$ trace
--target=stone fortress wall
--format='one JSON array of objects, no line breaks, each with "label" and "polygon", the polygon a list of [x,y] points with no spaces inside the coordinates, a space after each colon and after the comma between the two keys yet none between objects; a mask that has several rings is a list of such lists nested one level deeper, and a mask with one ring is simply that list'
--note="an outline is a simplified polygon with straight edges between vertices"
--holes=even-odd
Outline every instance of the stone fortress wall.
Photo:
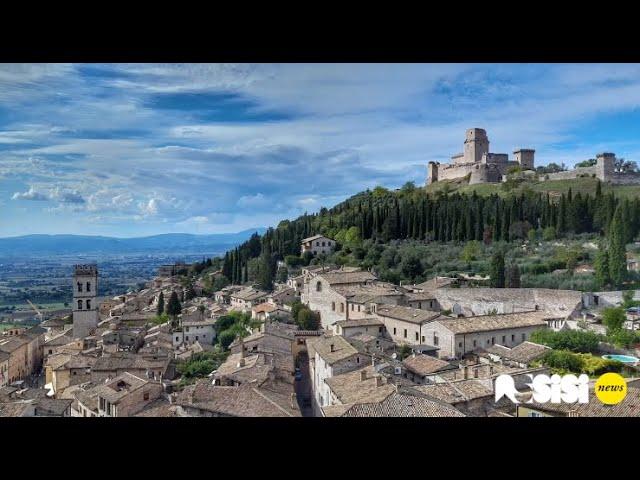
[{"label": "stone fortress wall", "polygon": [[589,167],[579,167],[568,171],[546,174],[540,176],[540,180],[562,180],[573,179],[581,177],[592,177],[597,178],[604,182],[621,185],[627,184],[631,185],[636,184],[640,184],[640,174],[627,172],[625,173],[615,171],[615,153],[601,153],[596,156],[596,165]]},{"label": "stone fortress wall", "polygon": [[[466,131],[466,138],[464,144],[464,152],[451,157],[451,163],[443,164],[433,161],[429,162],[427,184],[445,180],[457,180],[468,179],[468,184],[493,183],[498,183],[506,180],[506,174],[511,167],[518,166],[523,170],[534,171],[534,149],[520,149],[513,152],[513,160],[509,160],[507,154],[489,153],[489,141],[485,130],[480,128],[471,128]],[[615,171],[615,153],[601,153],[596,156],[597,165],[589,167],[581,167],[566,171],[539,175],[538,180],[566,180],[581,177],[593,177],[612,184],[625,185],[640,184],[640,173],[624,173]]]}]

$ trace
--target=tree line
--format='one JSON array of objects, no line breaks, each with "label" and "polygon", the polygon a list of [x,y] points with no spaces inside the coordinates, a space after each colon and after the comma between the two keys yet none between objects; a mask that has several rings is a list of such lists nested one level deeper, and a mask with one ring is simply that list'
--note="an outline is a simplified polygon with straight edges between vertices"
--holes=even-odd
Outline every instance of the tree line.
[{"label": "tree line", "polygon": [[[360,193],[330,209],[323,208],[317,213],[303,215],[294,220],[284,220],[275,228],[268,229],[262,236],[255,234],[247,241],[225,254],[222,263],[223,275],[235,284],[251,281],[268,290],[272,288],[278,261],[289,255],[300,255],[301,239],[317,234],[322,234],[332,238],[356,234],[361,238],[383,243],[396,239],[410,239],[428,242],[454,242],[481,241],[488,244],[494,241],[512,242],[529,238],[531,230],[550,232],[558,238],[574,233],[600,233],[605,240],[610,255],[615,255],[619,265],[621,242],[629,242],[640,230],[640,199],[619,199],[612,193],[603,194],[599,181],[595,195],[569,192],[559,195],[529,191],[520,194],[502,197],[495,194],[487,196],[460,194],[432,194],[409,183],[397,191],[391,191],[380,187]],[[619,267],[613,267],[611,273],[616,283],[620,280]],[[610,228],[616,214],[615,229]]]}]

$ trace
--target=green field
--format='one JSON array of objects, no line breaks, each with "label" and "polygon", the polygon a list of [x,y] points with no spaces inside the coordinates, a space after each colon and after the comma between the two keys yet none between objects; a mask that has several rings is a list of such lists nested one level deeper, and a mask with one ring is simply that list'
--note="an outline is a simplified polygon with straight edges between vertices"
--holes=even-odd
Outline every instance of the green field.
[{"label": "green field", "polygon": [[[501,196],[518,195],[526,190],[548,193],[554,195],[566,194],[571,189],[574,195],[579,192],[583,194],[595,195],[598,179],[589,177],[566,180],[540,181],[525,181],[517,187],[510,190],[505,190],[502,184],[486,184],[468,185],[466,180],[458,180],[437,182],[426,187],[427,192],[435,193],[445,191],[469,194],[475,193],[484,196],[495,194]],[[617,197],[628,198],[640,197],[640,185],[622,185],[616,186],[603,182],[602,187],[603,193],[613,192]]]},{"label": "green field", "polygon": [[[57,303],[34,303],[39,310],[44,312],[45,311],[62,309],[71,307],[65,307],[63,302],[59,302]],[[0,306],[15,306],[16,311],[33,311],[32,307],[28,303],[20,304],[7,303],[5,304],[0,304]]]}]

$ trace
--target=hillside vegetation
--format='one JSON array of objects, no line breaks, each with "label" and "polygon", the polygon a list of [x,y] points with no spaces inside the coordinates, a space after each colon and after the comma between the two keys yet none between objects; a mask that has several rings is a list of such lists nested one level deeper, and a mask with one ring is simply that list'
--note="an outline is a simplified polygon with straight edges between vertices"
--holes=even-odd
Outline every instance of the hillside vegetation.
[{"label": "hillside vegetation", "polygon": [[[544,185],[526,181],[514,181],[504,185],[459,186],[456,192],[444,187],[417,188],[411,182],[395,192],[381,187],[359,193],[330,209],[323,208],[317,213],[303,215],[294,220],[283,220],[277,227],[268,229],[262,236],[256,234],[215,262],[222,267],[225,280],[232,283],[253,283],[270,290],[277,274],[281,282],[287,272],[276,272],[277,261],[284,260],[290,265],[326,262],[353,264],[373,269],[387,280],[415,281],[435,273],[460,269],[448,267],[446,257],[471,241],[479,245],[478,261],[486,263],[486,255],[497,248],[507,255],[507,260],[516,257],[514,247],[525,242],[548,242],[585,236],[601,244],[605,253],[613,245],[610,253],[596,261],[591,252],[578,252],[568,268],[566,260],[551,261],[557,252],[546,249],[540,261],[546,265],[534,268],[534,275],[551,275],[554,271],[573,268],[576,262],[594,262],[601,267],[597,286],[620,285],[623,281],[624,245],[636,237],[640,229],[640,197],[630,194],[635,187],[610,187],[590,178],[545,183],[544,188],[555,187],[559,190],[540,190]],[[320,233],[338,241],[338,250],[329,257],[299,259],[301,239]],[[548,282],[556,287],[593,287],[586,279],[565,278],[566,282]],[[467,263],[471,273],[486,273],[486,265]],[[533,278],[526,279],[528,268],[523,264],[523,279],[528,284],[540,286]],[[611,275],[602,273],[603,265],[615,265]],[[615,214],[615,236],[608,231]]]}]

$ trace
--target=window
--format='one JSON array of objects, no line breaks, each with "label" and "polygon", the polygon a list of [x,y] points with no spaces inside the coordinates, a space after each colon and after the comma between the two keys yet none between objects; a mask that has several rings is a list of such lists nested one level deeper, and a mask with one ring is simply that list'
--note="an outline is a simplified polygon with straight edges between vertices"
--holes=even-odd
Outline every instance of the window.
[{"label": "window", "polygon": [[91,309],[91,301],[92,300],[88,299],[86,301],[86,308],[87,310]]},{"label": "window", "polygon": [[196,341],[200,340],[199,339],[199,336],[196,336]]},{"label": "window", "polygon": [[477,345],[477,341],[475,340],[473,340],[473,347],[476,347]]},{"label": "window", "polygon": [[360,361],[360,358],[358,357],[356,357],[356,361],[359,365]]},{"label": "window", "polygon": [[179,337],[176,337],[176,341],[178,342],[179,341]]},{"label": "window", "polygon": [[404,338],[407,338],[407,329],[404,329]]},{"label": "window", "polygon": [[437,334],[434,332],[433,342],[434,346],[437,346],[439,341]]},{"label": "window", "polygon": [[149,401],[149,392],[144,392],[143,396],[143,400],[147,401],[148,399]]},{"label": "window", "polygon": [[316,285],[316,290],[317,292],[321,292],[322,290],[322,284],[319,280]]},{"label": "window", "polygon": [[82,283],[80,282],[77,283],[77,288],[78,292],[82,292]]},{"label": "window", "polygon": [[52,350],[50,348],[49,353],[50,354],[52,354]]},{"label": "window", "polygon": [[495,344],[495,337],[492,337],[491,341],[492,345]]},{"label": "window", "polygon": [[415,332],[415,340],[418,341],[419,341],[419,333],[417,332]]},{"label": "window", "polygon": [[511,336],[511,341],[514,342],[515,340],[515,336],[513,333]]},{"label": "window", "polygon": [[424,345],[425,341],[425,336],[422,336],[421,339],[421,341]]},{"label": "window", "polygon": [[354,311],[355,309],[355,305],[353,304],[351,304],[351,311]]},{"label": "window", "polygon": [[491,343],[489,339],[487,339],[487,344],[490,344]]},{"label": "window", "polygon": [[332,311],[335,311],[336,309],[336,307],[335,302],[332,302]]},{"label": "window", "polygon": [[393,333],[395,336],[397,332],[395,327],[394,326]]},{"label": "window", "polygon": [[382,327],[378,327],[378,332],[381,333],[382,333]]},{"label": "window", "polygon": [[91,291],[91,284],[90,282],[86,282],[86,291],[89,292]]},{"label": "window", "polygon": [[462,348],[463,344],[462,342],[459,342],[459,348]]},{"label": "window", "polygon": [[320,242],[318,240],[316,243],[316,246],[320,246]]},{"label": "window", "polygon": [[478,378],[479,372],[478,374],[478,369],[476,369],[478,368],[474,369],[474,378]]},{"label": "window", "polygon": [[186,327],[185,331],[188,332],[189,332],[190,327]]},{"label": "window", "polygon": [[185,339],[187,341],[189,341],[189,336],[186,336]]},{"label": "window", "polygon": [[82,310],[82,300],[78,300],[77,303],[77,308],[78,310]]},{"label": "window", "polygon": [[362,311],[361,310],[361,306],[359,304],[358,306],[358,312]]},{"label": "window", "polygon": [[505,344],[506,342],[506,336],[502,336],[502,343]]},{"label": "window", "polygon": [[322,243],[322,247],[324,247],[325,246],[325,242],[323,241]]},{"label": "window", "polygon": [[526,335],[524,332],[522,335],[522,341],[525,341],[526,339]]},{"label": "window", "polygon": [[529,417],[543,417],[544,415],[538,412],[534,411],[529,411],[527,415]]},{"label": "window", "polygon": [[344,311],[344,303],[341,303],[340,306],[340,312],[343,313]]}]

